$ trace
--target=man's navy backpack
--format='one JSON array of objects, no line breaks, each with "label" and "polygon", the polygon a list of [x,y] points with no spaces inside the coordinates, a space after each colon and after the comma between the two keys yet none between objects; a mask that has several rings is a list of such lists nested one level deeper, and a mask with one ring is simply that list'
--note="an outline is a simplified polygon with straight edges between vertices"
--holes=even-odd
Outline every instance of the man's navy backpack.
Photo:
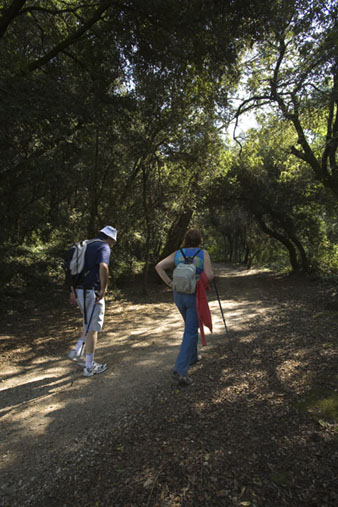
[{"label": "man's navy backpack", "polygon": [[184,258],[184,263],[179,263],[176,267],[173,272],[173,289],[177,292],[189,294],[195,293],[196,287],[196,267],[193,263],[194,258],[201,250],[200,248],[193,256],[187,257],[181,248],[180,250]]},{"label": "man's navy backpack", "polygon": [[80,241],[74,244],[69,250],[65,259],[64,268],[66,276],[66,284],[70,287],[76,288],[77,286],[81,284],[82,280],[87,273],[84,272],[85,262],[85,256],[88,243],[89,244],[96,241],[102,241],[97,239],[89,240]]}]

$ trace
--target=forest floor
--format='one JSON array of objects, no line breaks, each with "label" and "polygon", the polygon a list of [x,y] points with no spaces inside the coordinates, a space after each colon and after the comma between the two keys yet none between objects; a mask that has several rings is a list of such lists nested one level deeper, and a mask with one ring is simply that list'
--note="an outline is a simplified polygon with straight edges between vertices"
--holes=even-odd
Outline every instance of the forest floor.
[{"label": "forest floor", "polygon": [[216,268],[218,289],[228,329],[226,333],[215,291],[212,287],[208,297],[213,317],[214,333],[206,332],[207,346],[201,348],[202,360],[191,368],[192,386],[177,388],[170,376],[182,336],[182,320],[172,301],[172,293],[162,284],[151,282],[149,296],[143,296],[138,284],[128,288],[116,299],[108,298],[105,324],[97,352],[97,360],[108,362],[106,373],[85,379],[80,368],[66,358],[77,337],[80,321],[78,310],[66,304],[61,294],[56,299],[46,297],[38,306],[26,300],[19,313],[12,307],[3,323],[0,339],[0,506],[21,506],[227,506],[338,506],[338,309],[335,290],[330,284],[303,278],[219,264]]}]

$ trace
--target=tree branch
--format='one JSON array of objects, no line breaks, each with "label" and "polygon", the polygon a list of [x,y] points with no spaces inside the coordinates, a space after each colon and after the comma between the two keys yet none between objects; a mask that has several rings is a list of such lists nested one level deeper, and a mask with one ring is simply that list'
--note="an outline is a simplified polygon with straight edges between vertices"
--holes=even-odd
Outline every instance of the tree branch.
[{"label": "tree branch", "polygon": [[55,46],[54,48],[49,51],[42,57],[29,64],[27,67],[27,72],[32,72],[43,66],[56,56],[62,51],[79,40],[93,25],[100,20],[103,15],[116,1],[117,0],[107,0],[102,2],[99,8],[96,10],[94,15],[87,21],[77,30],[70,35],[63,41]]},{"label": "tree branch", "polygon": [[2,38],[8,27],[12,21],[20,12],[23,6],[26,2],[26,0],[13,0],[12,4],[6,9],[3,9],[2,14],[0,18],[0,38]]},{"label": "tree branch", "polygon": [[[78,5],[77,6],[73,8],[57,9],[52,9],[39,6],[30,6],[24,9],[23,9],[18,13],[19,15],[35,11],[41,12],[49,14],[56,15],[67,13],[75,13],[79,10],[85,7],[92,7],[92,9],[95,5],[93,4],[86,3]],[[98,3],[97,2],[96,6],[100,4]]]}]

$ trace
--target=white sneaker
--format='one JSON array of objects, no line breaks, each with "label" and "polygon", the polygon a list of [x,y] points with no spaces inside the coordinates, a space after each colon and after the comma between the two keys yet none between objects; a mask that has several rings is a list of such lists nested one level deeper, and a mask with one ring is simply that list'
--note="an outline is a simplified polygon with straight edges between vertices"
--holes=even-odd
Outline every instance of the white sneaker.
[{"label": "white sneaker", "polygon": [[101,364],[94,362],[91,368],[89,368],[85,367],[83,373],[84,376],[87,377],[93,376],[93,375],[104,372],[107,368],[107,363]]}]

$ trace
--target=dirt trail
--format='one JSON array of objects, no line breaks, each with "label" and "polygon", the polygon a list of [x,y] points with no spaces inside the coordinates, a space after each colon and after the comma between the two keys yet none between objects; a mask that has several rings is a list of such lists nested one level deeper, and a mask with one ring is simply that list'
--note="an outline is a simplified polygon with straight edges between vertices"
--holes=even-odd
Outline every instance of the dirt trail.
[{"label": "dirt trail", "polygon": [[[13,354],[10,361],[2,365],[2,373],[0,381],[0,466],[3,473],[11,472],[19,477],[29,470],[39,469],[39,462],[57,462],[58,455],[66,447],[82,442],[92,430],[113,424],[125,413],[130,413],[134,405],[141,403],[142,398],[152,387],[168,381],[182,335],[182,320],[171,300],[170,291],[166,291],[166,302],[134,303],[108,302],[104,330],[100,339],[96,357],[108,363],[109,368],[104,374],[88,379],[81,377],[82,370],[66,358],[66,350],[62,350],[60,355],[56,355],[53,347],[50,354],[46,349],[43,355],[26,360]],[[214,334],[211,341],[207,335],[209,349],[217,343],[217,334],[222,332],[223,324],[217,301],[210,301],[213,316]],[[238,308],[224,302],[224,311],[232,311],[237,314]],[[218,268],[218,276],[232,273],[225,268]]]},{"label": "dirt trail", "polygon": [[[81,377],[82,370],[65,358],[67,351],[58,347],[44,347],[41,355],[13,352],[3,361],[0,388],[0,489],[0,505],[34,505],[38,483],[41,491],[41,478],[47,475],[56,477],[62,473],[59,464],[71,460],[76,462],[87,442],[93,439],[99,443],[112,428],[118,429],[135,420],[154,392],[169,386],[171,369],[178,351],[182,333],[182,321],[171,300],[170,292],[156,285],[159,297],[136,302],[108,302],[105,325],[97,352],[97,360],[103,359],[110,367],[105,373],[89,379]],[[288,285],[274,285],[269,274],[217,265],[216,270],[222,305],[235,350],[242,344],[241,355],[235,360],[243,362],[238,371],[242,384],[253,386],[253,393],[260,376],[258,366],[273,359],[277,349],[260,354],[262,343],[257,342],[257,333],[250,332],[250,328],[260,327],[259,335],[266,345],[269,341],[269,322],[277,307],[281,311],[290,305],[296,308],[298,297],[295,292],[295,300],[290,302],[290,291]],[[202,351],[204,364],[218,356],[228,357],[230,362],[229,345],[214,289],[209,293],[209,302],[213,317],[214,334],[206,333],[208,345]],[[301,354],[298,348],[299,358],[293,357],[294,367],[279,358],[280,377],[277,382],[275,364],[272,381],[282,397],[281,378],[288,375],[293,377],[295,390]],[[249,380],[247,371],[252,368],[253,354],[258,367]],[[309,308],[301,317],[306,320],[312,312]],[[72,344],[76,336],[71,341],[68,333],[67,344]],[[285,332],[293,333],[292,324]]]}]

